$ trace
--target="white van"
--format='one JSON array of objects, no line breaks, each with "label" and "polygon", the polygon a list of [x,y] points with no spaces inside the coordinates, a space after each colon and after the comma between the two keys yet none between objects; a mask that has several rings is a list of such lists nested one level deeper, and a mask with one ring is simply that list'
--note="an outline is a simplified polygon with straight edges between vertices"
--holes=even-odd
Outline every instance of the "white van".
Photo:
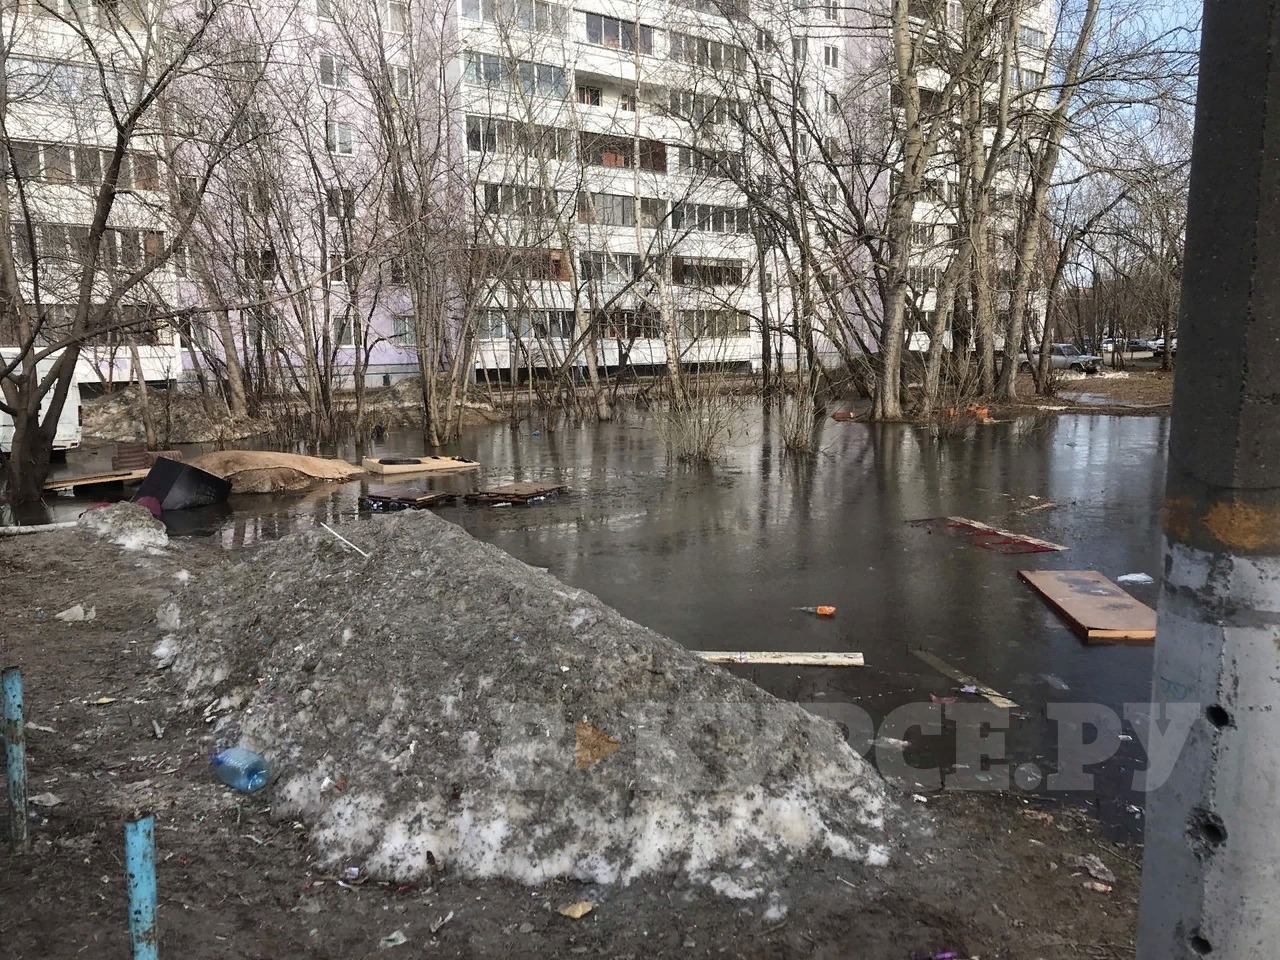
[{"label": "white van", "polygon": [[[80,387],[78,379],[73,379],[59,419],[53,445],[54,451],[66,451],[80,447],[82,440],[82,420]],[[0,451],[9,452],[12,445],[14,428],[12,420],[6,413],[0,411]],[[39,362],[37,368],[40,375],[46,374],[56,359],[56,354]],[[0,350],[0,356],[7,365],[19,354],[16,349]],[[42,417],[47,408],[48,396],[42,401],[41,410]]]}]

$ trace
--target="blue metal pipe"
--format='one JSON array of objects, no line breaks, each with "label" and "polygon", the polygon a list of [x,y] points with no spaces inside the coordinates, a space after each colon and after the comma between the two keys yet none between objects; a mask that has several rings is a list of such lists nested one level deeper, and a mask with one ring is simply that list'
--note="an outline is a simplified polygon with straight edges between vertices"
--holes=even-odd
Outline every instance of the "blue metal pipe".
[{"label": "blue metal pipe", "polygon": [[129,907],[129,928],[133,960],[158,960],[158,933],[156,923],[157,890],[155,864],[154,818],[149,812],[125,822],[125,857],[126,879]]},{"label": "blue metal pipe", "polygon": [[23,694],[21,672],[17,667],[7,667],[0,676],[0,687],[3,697],[3,711],[0,731],[5,745],[11,845],[16,852],[26,848],[28,841],[27,792],[27,777],[25,753],[25,735],[23,713]]}]

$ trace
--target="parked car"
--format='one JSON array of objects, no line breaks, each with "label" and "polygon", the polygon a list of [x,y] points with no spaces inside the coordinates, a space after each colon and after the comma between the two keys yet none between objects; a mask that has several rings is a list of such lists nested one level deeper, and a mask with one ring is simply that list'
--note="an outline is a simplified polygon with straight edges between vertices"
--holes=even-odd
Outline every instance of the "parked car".
[{"label": "parked car", "polygon": [[[1072,344],[1051,344],[1050,359],[1051,369],[1087,373],[1098,373],[1102,364],[1102,357],[1083,353]],[[1020,366],[1025,371],[1030,371],[1037,358],[1029,353],[1027,358]]]},{"label": "parked car", "polygon": [[1144,352],[1155,352],[1156,349],[1152,341],[1145,339],[1130,339],[1127,343],[1127,349],[1129,353]]}]

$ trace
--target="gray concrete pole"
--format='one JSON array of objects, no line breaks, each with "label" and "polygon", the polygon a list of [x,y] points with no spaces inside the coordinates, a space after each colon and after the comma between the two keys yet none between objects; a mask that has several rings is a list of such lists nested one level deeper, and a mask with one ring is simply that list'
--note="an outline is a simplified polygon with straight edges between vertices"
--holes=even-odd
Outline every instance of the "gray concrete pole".
[{"label": "gray concrete pole", "polygon": [[1153,751],[1156,765],[1177,758],[1168,781],[1148,797],[1145,854],[1138,934],[1139,960],[1205,957],[1253,960],[1280,952],[1280,587],[1280,54],[1280,4],[1275,0],[1206,0],[1192,168],[1182,310],[1164,520],[1166,559],[1154,664],[1153,722],[1160,722],[1164,704],[1192,704],[1197,718],[1184,746],[1175,736]]}]

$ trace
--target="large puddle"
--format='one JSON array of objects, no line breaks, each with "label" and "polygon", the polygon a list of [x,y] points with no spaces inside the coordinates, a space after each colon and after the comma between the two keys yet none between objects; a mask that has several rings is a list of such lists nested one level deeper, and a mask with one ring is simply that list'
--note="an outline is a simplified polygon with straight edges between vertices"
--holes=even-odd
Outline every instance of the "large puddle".
[{"label": "large puddle", "polygon": [[[1058,729],[1045,712],[1049,703],[1088,703],[1115,710],[1150,699],[1150,646],[1085,647],[1016,575],[1023,568],[1095,569],[1112,578],[1131,572],[1148,572],[1157,584],[1129,588],[1140,600],[1155,605],[1162,562],[1158,517],[1163,491],[1168,420],[1163,417],[1064,416],[974,427],[961,435],[940,437],[915,427],[822,423],[818,455],[797,458],[784,452],[760,407],[751,407],[718,464],[691,465],[671,461],[646,416],[547,432],[529,424],[473,429],[455,450],[484,464],[479,475],[346,484],[299,496],[233,498],[228,512],[191,517],[191,531],[231,549],[323,521],[340,525],[355,542],[378,535],[373,524],[362,530],[356,499],[363,492],[458,490],[514,480],[546,480],[569,485],[570,494],[526,508],[447,507],[437,512],[480,538],[593,593],[641,623],[698,649],[862,651],[866,668],[731,667],[778,696],[814,704],[856,704],[878,722],[897,707],[953,694],[958,684],[916,655],[920,649],[1018,701],[1006,738],[1010,763],[1053,768]],[[1120,833],[1141,830],[1129,781],[1143,754],[1137,739],[1122,741],[1118,754],[1096,767],[1096,788],[1077,793]],[[907,524],[911,519],[959,515],[1070,546],[1068,552],[1001,555],[939,529]],[[949,726],[939,738],[908,734],[907,762],[924,767],[955,762]],[[368,454],[421,454],[422,439],[407,431],[387,437]],[[54,520],[75,516],[84,503],[60,499],[51,506]],[[75,472],[100,467],[110,451],[72,458]],[[836,605],[836,618],[822,621],[794,608]]]}]

